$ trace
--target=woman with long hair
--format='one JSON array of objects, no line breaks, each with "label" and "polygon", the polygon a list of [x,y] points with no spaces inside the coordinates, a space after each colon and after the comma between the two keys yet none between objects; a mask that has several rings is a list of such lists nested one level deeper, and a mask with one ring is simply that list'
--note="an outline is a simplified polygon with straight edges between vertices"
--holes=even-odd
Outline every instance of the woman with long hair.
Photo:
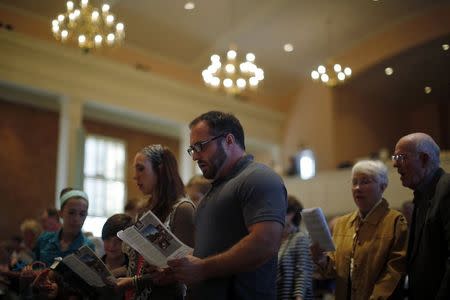
[{"label": "woman with long hair", "polygon": [[[134,180],[143,194],[148,196],[148,200],[142,208],[139,217],[150,209],[184,244],[192,247],[194,238],[194,219],[195,205],[189,200],[185,198],[184,186],[178,171],[178,167],[176,159],[172,152],[168,148],[161,145],[151,145],[145,147],[137,153],[134,159]],[[126,299],[183,299],[185,292],[185,286],[179,283],[161,284],[152,279],[152,272],[156,268],[148,265],[140,254],[128,247],[124,247],[129,258],[128,277],[118,278],[117,287],[126,288]]]}]

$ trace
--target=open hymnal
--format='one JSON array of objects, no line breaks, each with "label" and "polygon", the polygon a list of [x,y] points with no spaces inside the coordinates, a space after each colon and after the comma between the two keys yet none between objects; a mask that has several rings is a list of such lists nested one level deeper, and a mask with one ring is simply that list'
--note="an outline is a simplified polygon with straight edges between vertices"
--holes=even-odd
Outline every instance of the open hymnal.
[{"label": "open hymnal", "polygon": [[136,224],[124,230],[117,233],[117,236],[144,257],[144,259],[150,264],[159,267],[167,267],[167,260],[168,260],[185,256],[188,254],[192,253],[192,249],[180,241],[155,215],[150,211],[149,211],[143,215]]},{"label": "open hymnal", "polygon": [[[95,253],[93,250],[86,245],[84,245],[75,252],[63,258],[57,258],[50,268],[66,277],[67,268],[76,274],[90,286],[96,288],[102,288],[112,284],[116,281],[116,279],[111,272],[99,257]],[[61,266],[62,263],[65,266]]]},{"label": "open hymnal", "polygon": [[321,208],[307,208],[302,210],[301,214],[311,239],[313,243],[318,243],[321,249],[325,251],[335,251],[335,247],[333,242],[329,228],[326,221],[325,217]]}]

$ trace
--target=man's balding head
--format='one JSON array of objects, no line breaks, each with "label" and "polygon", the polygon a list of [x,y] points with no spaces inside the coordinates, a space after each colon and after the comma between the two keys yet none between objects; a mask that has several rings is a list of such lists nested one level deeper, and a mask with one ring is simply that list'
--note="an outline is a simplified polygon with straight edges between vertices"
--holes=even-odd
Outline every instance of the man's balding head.
[{"label": "man's balding head", "polygon": [[397,168],[401,180],[403,185],[414,190],[425,180],[427,180],[439,167],[440,161],[439,159],[440,151],[439,147],[433,139],[428,135],[424,133],[412,133],[403,137],[397,142],[394,155],[394,167]]}]

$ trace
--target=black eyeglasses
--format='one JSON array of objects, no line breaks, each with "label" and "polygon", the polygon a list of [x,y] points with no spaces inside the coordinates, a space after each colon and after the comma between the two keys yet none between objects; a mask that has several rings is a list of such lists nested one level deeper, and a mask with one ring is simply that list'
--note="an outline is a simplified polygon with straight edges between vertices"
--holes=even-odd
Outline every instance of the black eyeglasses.
[{"label": "black eyeglasses", "polygon": [[223,133],[223,134],[218,135],[209,139],[205,141],[198,142],[188,147],[187,151],[190,156],[192,156],[194,152],[197,153],[203,151],[205,145],[219,138],[224,137],[228,134],[227,133]]}]

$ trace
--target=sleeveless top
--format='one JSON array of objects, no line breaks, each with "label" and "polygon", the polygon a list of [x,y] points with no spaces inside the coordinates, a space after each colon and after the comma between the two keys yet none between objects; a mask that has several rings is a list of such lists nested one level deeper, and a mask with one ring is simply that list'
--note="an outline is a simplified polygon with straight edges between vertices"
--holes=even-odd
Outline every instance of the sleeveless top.
[{"label": "sleeveless top", "polygon": [[[167,286],[156,286],[152,288],[152,284],[147,284],[147,286],[138,291],[133,287],[125,291],[125,300],[156,299],[177,299],[186,294],[186,286],[183,284],[171,284]],[[142,275],[144,268],[147,264],[142,256],[136,251],[127,245],[124,248],[124,252],[129,256],[129,263],[127,271],[127,276],[131,277],[135,275]],[[163,223],[170,231],[174,224],[174,220],[176,212],[179,206],[184,203],[190,203],[195,209],[195,204],[190,200],[186,198],[182,198],[174,204],[170,213]],[[154,295],[157,297],[152,297],[152,291]]]}]

